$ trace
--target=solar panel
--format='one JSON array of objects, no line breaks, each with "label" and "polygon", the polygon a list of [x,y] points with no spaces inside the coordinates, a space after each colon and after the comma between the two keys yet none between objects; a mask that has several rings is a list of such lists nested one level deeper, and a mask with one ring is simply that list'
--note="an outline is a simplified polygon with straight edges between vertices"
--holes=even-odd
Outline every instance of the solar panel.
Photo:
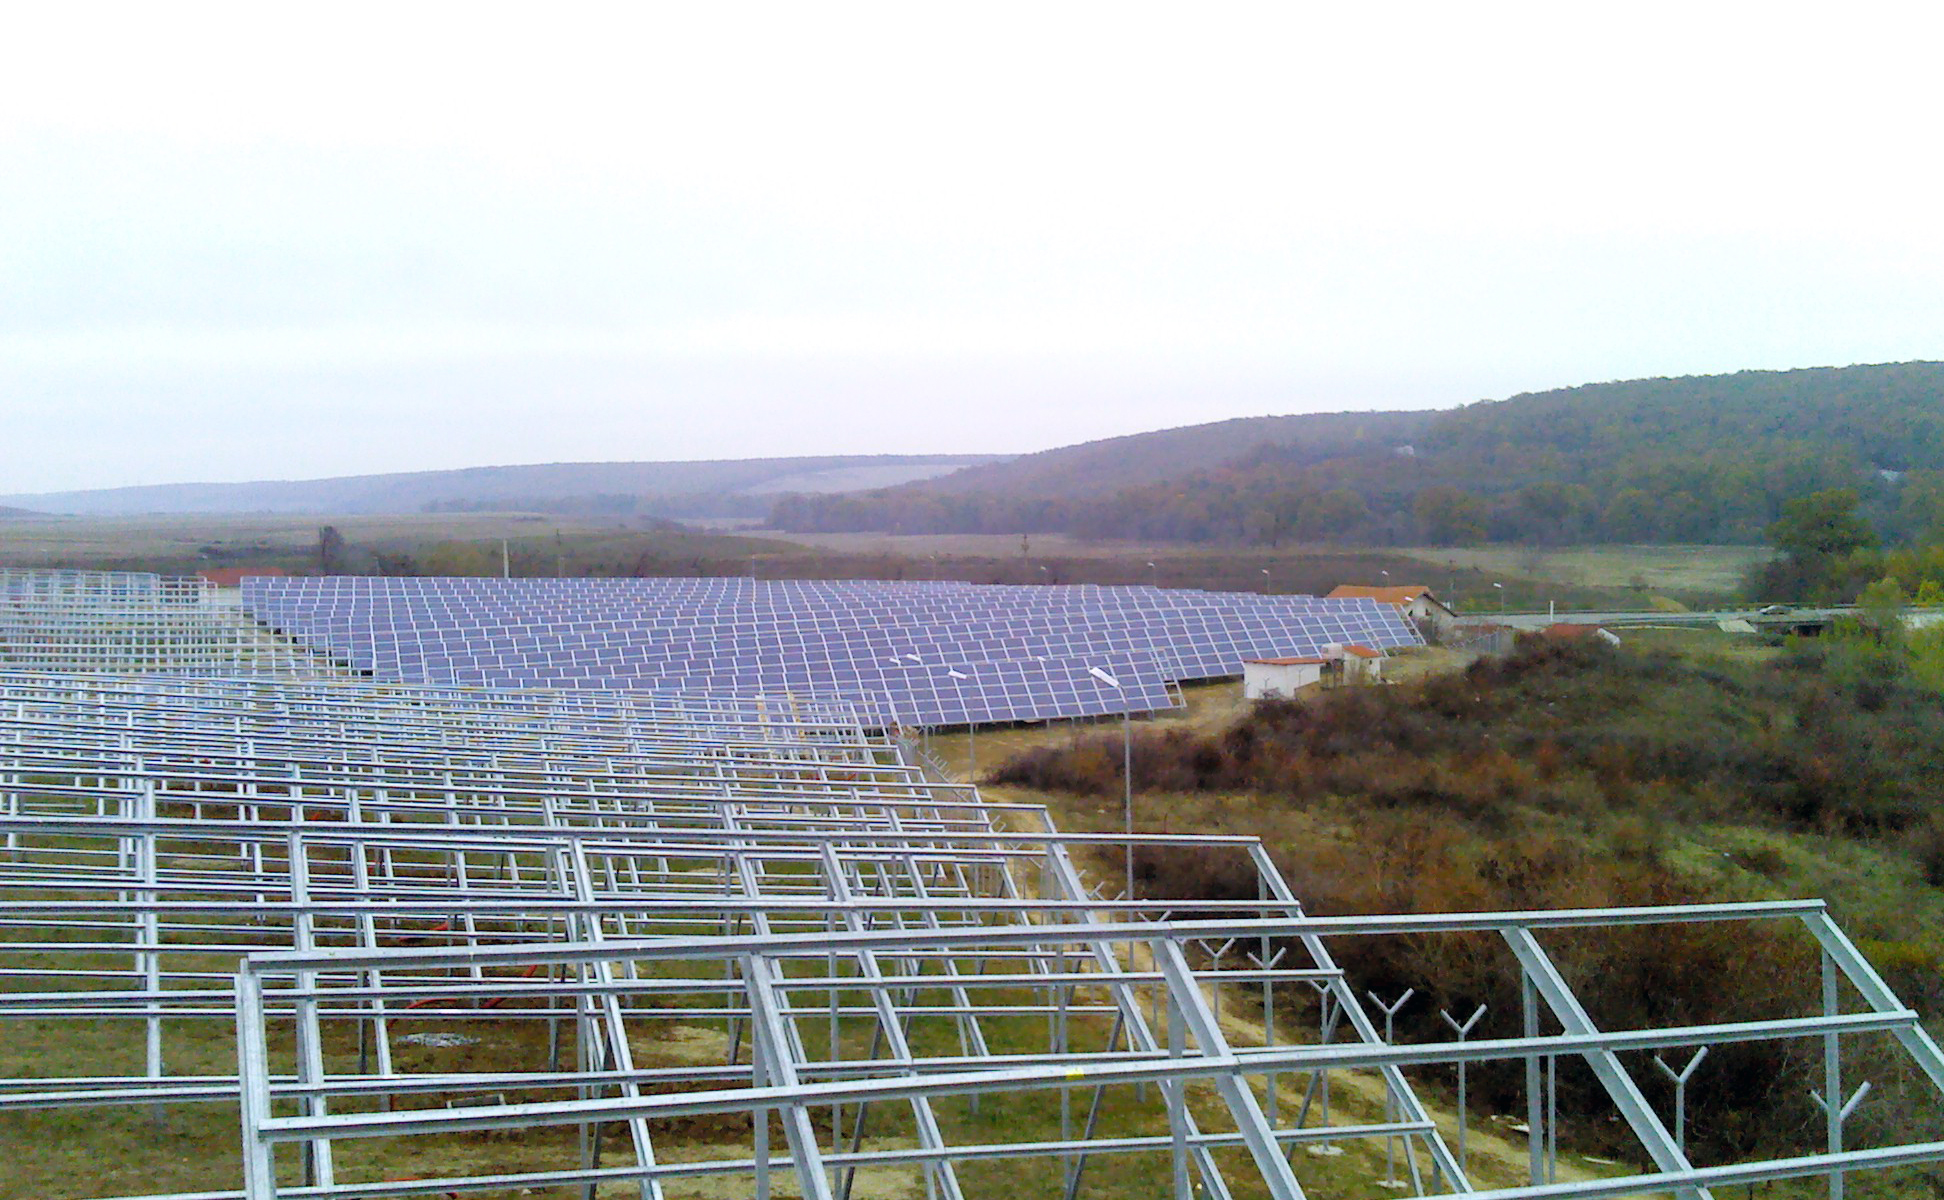
[{"label": "solar panel", "polygon": [[[1420,640],[1396,608],[1373,601],[1087,585],[1042,586],[862,581],[755,581],[743,579],[390,579],[338,577],[245,579],[244,604],[258,619],[383,680],[475,687],[622,687],[665,693],[783,694],[851,698],[897,723],[944,725],[1149,711],[1174,705],[1176,682],[1238,675],[1244,658],[1319,653],[1331,646],[1361,644],[1388,650]],[[1123,686],[1106,688],[1089,669],[1105,670]]]}]

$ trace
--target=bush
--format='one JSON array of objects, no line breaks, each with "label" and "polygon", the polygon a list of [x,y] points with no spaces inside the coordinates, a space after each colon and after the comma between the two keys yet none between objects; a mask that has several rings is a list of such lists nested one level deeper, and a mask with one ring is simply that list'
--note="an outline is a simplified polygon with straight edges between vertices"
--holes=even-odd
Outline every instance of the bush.
[{"label": "bush", "polygon": [[[1454,814],[1489,827],[1511,820],[1525,807],[1574,812],[1590,797],[1614,813],[1774,821],[1805,830],[1866,834],[1905,830],[1925,818],[1944,785],[1944,698],[1889,678],[1849,678],[1822,650],[1797,653],[1774,665],[1710,665],[1590,643],[1527,640],[1513,654],[1408,687],[1345,689],[1301,701],[1265,701],[1221,734],[1143,730],[1134,740],[1136,789],[1182,793],[1252,792],[1304,803],[1330,796],[1351,797],[1380,808],[1410,808]],[[1119,737],[1104,735],[1026,753],[1001,767],[991,779],[1040,789],[1103,796],[1122,788]]]},{"label": "bush", "polygon": [[[1523,641],[1511,655],[1413,685],[1335,691],[1301,701],[1265,702],[1219,734],[1144,730],[1134,742],[1135,787],[1144,793],[1169,792],[1213,811],[1227,795],[1255,823],[1311,913],[1427,912],[1694,902],[1717,898],[1680,873],[1668,851],[1677,821],[1709,821],[1857,836],[1893,835],[1931,886],[1944,887],[1944,815],[1932,812],[1944,788],[1944,696],[1869,674],[1814,647],[1765,663],[1707,663],[1597,644]],[[1783,924],[1766,922],[1550,932],[1542,939],[1601,1027],[1704,1023],[1817,1011],[1814,946]],[[1517,1032],[1520,1001],[1517,966],[1496,936],[1347,939],[1332,948],[1360,991],[1420,990],[1402,1026],[1411,1039],[1444,1038],[1438,1008],[1460,1013],[1488,1004],[1487,1031]],[[1691,1089],[1694,1140],[1704,1154],[1782,1150],[1814,1114],[1797,1100],[1810,1084],[1813,1045],[1719,1046]],[[1137,857],[1137,887],[1144,896],[1253,900],[1257,881],[1244,855],[1147,850]],[[1122,787],[1118,736],[1028,753],[1001,768],[994,778],[1049,790],[1111,796]],[[1871,948],[1894,985],[1922,1006],[1944,1005],[1944,973],[1921,949]],[[1297,813],[1347,813],[1339,840],[1261,829]],[[1508,1106],[1522,1087],[1517,1063],[1478,1072],[1480,1102]],[[1562,1107],[1571,1114],[1606,1105],[1588,1074],[1562,1071]],[[1777,879],[1789,864],[1774,850],[1749,855],[1748,868]],[[1658,1100],[1665,1083],[1650,1067],[1634,1074]]]}]

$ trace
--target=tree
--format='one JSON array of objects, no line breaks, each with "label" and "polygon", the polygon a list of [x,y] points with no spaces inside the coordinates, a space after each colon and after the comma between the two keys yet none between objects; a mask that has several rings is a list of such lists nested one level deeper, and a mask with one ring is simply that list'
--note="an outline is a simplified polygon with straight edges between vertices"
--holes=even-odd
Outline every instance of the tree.
[{"label": "tree", "polygon": [[1337,488],[1303,499],[1298,520],[1298,535],[1305,541],[1347,542],[1353,540],[1360,529],[1369,519],[1369,510],[1363,498],[1349,489]]},{"label": "tree", "polygon": [[1651,540],[1656,530],[1656,515],[1654,503],[1648,493],[1638,488],[1625,488],[1617,493],[1607,507],[1602,518],[1605,535],[1610,540],[1625,543],[1645,542]]},{"label": "tree", "polygon": [[1912,470],[1902,480],[1899,515],[1905,537],[1913,543],[1944,542],[1944,470]]},{"label": "tree", "polygon": [[1781,517],[1767,528],[1769,542],[1780,552],[1798,560],[1833,559],[1849,555],[1857,550],[1873,548],[1879,543],[1876,534],[1859,513],[1860,498],[1853,488],[1835,488],[1816,492],[1784,503]]},{"label": "tree", "polygon": [[1904,610],[1908,599],[1897,578],[1885,577],[1870,584],[1862,590],[1857,601],[1863,623],[1886,649],[1899,653],[1903,650],[1906,630]]},{"label": "tree", "polygon": [[1883,573],[1881,556],[1876,553],[1877,535],[1859,513],[1860,498],[1852,488],[1822,490],[1784,503],[1782,516],[1768,527],[1768,538],[1780,554],[1757,575],[1758,599],[1783,597],[1818,602],[1842,602],[1853,598],[1858,590]]},{"label": "tree", "polygon": [[1454,487],[1440,485],[1420,492],[1412,506],[1428,541],[1438,545],[1466,545],[1484,541],[1488,511],[1484,500]]},{"label": "tree", "polygon": [[325,526],[319,529],[316,555],[320,574],[333,574],[343,570],[345,557],[345,542],[340,532],[333,526]]}]

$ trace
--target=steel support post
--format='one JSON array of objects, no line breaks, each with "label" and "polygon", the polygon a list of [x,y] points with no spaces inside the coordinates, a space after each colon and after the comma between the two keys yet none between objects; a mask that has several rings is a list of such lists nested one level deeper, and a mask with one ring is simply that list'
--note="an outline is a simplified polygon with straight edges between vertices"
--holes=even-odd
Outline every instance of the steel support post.
[{"label": "steel support post", "polygon": [[[375,994],[368,1004],[373,1016],[369,1022],[360,1021],[360,1073],[368,1071],[365,1052],[367,1030],[375,1043],[378,1073],[389,1078],[394,1072],[385,1002]],[[353,883],[359,894],[369,896],[372,892],[372,882],[367,857],[368,849],[362,842],[353,842],[349,847]],[[376,921],[367,907],[358,917],[360,941],[368,949],[378,949]],[[382,981],[381,973],[373,971],[364,976],[367,986],[376,994]],[[352,823],[363,823],[358,801],[353,795],[349,815]],[[391,1097],[387,1096],[380,1099],[381,1107],[389,1107]]]},{"label": "steel support post", "polygon": [[[1404,1120],[1426,1130],[1423,1136],[1434,1167],[1459,1193],[1472,1190],[1465,1174],[1399,1067],[1388,1065],[1381,1070],[1388,1092],[1397,1097]],[[1291,917],[1303,917],[1302,906],[1260,842],[1250,845],[1249,856],[1274,897],[1285,904],[1284,914]],[[1353,990],[1339,981],[1341,1010],[1362,1043],[1383,1043],[1368,1015],[1357,1001]],[[1316,968],[1328,971],[1339,970],[1322,937],[1305,933],[1298,937]],[[1415,1190],[1423,1191],[1419,1168],[1408,1140],[1405,1154]]]},{"label": "steel support post", "polygon": [[[1457,1064],[1457,1118],[1459,1142],[1458,1156],[1461,1167],[1468,1173],[1469,1169],[1467,1139],[1469,1119],[1467,1086],[1468,1074],[1468,1062],[1461,1058]],[[1472,1030],[1483,1017],[1487,1007],[1481,1003],[1465,1021],[1459,1022],[1446,1011],[1440,1009],[1440,1016],[1455,1033],[1458,1044],[1463,1045]]]},{"label": "steel support post", "polygon": [[[1274,1200],[1304,1200],[1304,1195],[1250,1087],[1237,1072],[1225,1072],[1212,1077]],[[1202,1056],[1228,1058],[1229,1047],[1176,940],[1160,939],[1152,943],[1171,998],[1171,1008],[1193,1037]]]},{"label": "steel support post", "polygon": [[[870,988],[879,1026],[894,1057],[908,1060],[913,1056],[901,1019],[882,981],[883,975],[875,952],[866,951],[857,955],[860,973]],[[826,841],[819,850],[831,898],[850,932],[863,932],[866,924],[853,902],[854,897],[835,847]],[[911,1104],[922,1147],[944,1151],[946,1142],[929,1099],[915,1096]],[[934,1181],[949,1200],[965,1200],[949,1158],[926,1164],[928,1191]],[[844,1190],[847,1200],[854,1169],[847,1171]],[[862,1129],[862,1109],[858,1125]]]},{"label": "steel support post", "polygon": [[[1524,1055],[1524,1067],[1528,1136],[1529,1180],[1534,1186],[1546,1182],[1544,1145],[1546,1107],[1543,1099],[1540,1056],[1534,1051]],[[1521,967],[1522,1031],[1524,1037],[1530,1039],[1539,1037],[1539,996],[1530,971]]]},{"label": "steel support post", "polygon": [[[635,1070],[621,994],[611,986],[617,981],[611,959],[596,958],[590,971],[602,990],[599,1000],[599,1025],[606,1048],[604,1056],[611,1069],[631,1076]],[[591,906],[595,899],[584,841],[575,840],[568,848],[569,885],[576,899]],[[638,1118],[628,1121],[638,1166],[654,1167],[656,1161],[647,1122]],[[599,915],[583,916],[580,940],[597,944],[605,939]],[[643,1200],[663,1200],[663,1189],[656,1175],[643,1175],[640,1190]],[[639,1086],[624,1081],[618,1086],[623,1095],[639,1096]],[[600,1129],[597,1122],[594,1129],[598,1154]]]},{"label": "steel support post", "polygon": [[[1824,1113],[1827,1152],[1833,1155],[1842,1153],[1844,1120],[1852,1106],[1846,1102],[1843,1084],[1840,1035],[1832,1030],[1823,1039],[1823,1063],[1824,1085],[1820,1095],[1811,1094]],[[1823,1014],[1831,1017],[1840,1015],[1840,979],[1834,959],[1825,949],[1820,957]],[[1843,1200],[1845,1187],[1844,1173],[1839,1169],[1831,1171],[1828,1177],[1829,1200]]]},{"label": "steel support post", "polygon": [[272,1115],[269,1094],[268,1066],[261,979],[245,967],[235,976],[237,1048],[243,1170],[246,1200],[276,1200],[274,1144],[261,1138],[262,1123]]},{"label": "steel support post", "polygon": [[[1172,1145],[1171,1156],[1174,1200],[1194,1200],[1191,1189],[1187,1153],[1188,1139],[1187,1124],[1186,1083],[1179,1079],[1165,1079],[1160,1085],[1166,1107]],[[1167,1014],[1167,1053],[1172,1060],[1185,1056],[1184,1023],[1181,1002],[1171,987],[1164,991]],[[1158,961],[1159,957],[1158,942],[1149,942],[1150,953]]]},{"label": "steel support post", "polygon": [[1673,1083],[1675,1090],[1675,1137],[1677,1146],[1685,1153],[1685,1093],[1687,1084],[1709,1052],[1706,1046],[1699,1048],[1686,1065],[1678,1072],[1668,1066],[1658,1053],[1652,1059],[1665,1076]]},{"label": "steel support post", "polygon": [[[744,976],[748,989],[756,1054],[762,1056],[765,1076],[773,1086],[794,1087],[800,1084],[775,985],[775,977],[768,959],[754,953],[742,956]],[[782,1107],[785,1130],[805,1200],[835,1200],[816,1136],[804,1103],[790,1103]]]},{"label": "steel support post", "polygon": [[[1661,1170],[1672,1172],[1691,1170],[1690,1164],[1613,1051],[1590,1051],[1583,1056],[1650,1157]],[[1503,930],[1503,935],[1530,981],[1566,1034],[1593,1034],[1599,1032],[1578,999],[1529,929],[1521,927]],[[1680,1200],[1713,1200],[1706,1188],[1687,1187],[1676,1190]]]},{"label": "steel support post", "polygon": [[[325,1076],[317,1002],[314,997],[317,976],[314,971],[299,971],[295,981],[303,994],[295,1004],[298,1080],[309,1087],[323,1084]],[[315,949],[313,918],[306,909],[309,903],[307,848],[300,834],[293,831],[285,839],[292,900],[297,907],[292,920],[295,949],[302,953]],[[331,1142],[319,1137],[304,1142],[306,1182],[328,1190],[334,1183]],[[322,1093],[313,1093],[303,1102],[307,1115],[315,1119],[325,1116],[328,1103]]]},{"label": "steel support post", "polygon": [[[158,834],[152,829],[137,836],[135,849],[142,889],[139,895],[143,907],[138,922],[138,938],[149,948],[139,956],[144,989],[153,996],[161,993],[161,942],[159,918],[154,904],[160,898],[156,888],[158,880]],[[162,1001],[149,1002],[145,1022],[145,1068],[149,1079],[160,1081],[165,1071],[162,1044]],[[157,816],[155,779],[145,778],[138,782],[138,818],[146,822],[154,822]],[[156,1104],[151,1111],[152,1122],[159,1128],[164,1122],[164,1107]]]},{"label": "steel support post", "polygon": [[[1115,951],[1103,941],[1090,940],[1089,944],[1096,968],[1105,977],[1118,1009],[1125,1017],[1127,1038],[1131,1049],[1152,1054],[1163,1049],[1151,1023],[1140,1009],[1140,996],[1132,984],[1114,979],[1125,969]],[[1048,842],[1048,859],[1060,894],[1065,899],[1083,901],[1090,898],[1064,844]],[[1217,1200],[1229,1200],[1226,1184],[1206,1146],[1196,1141],[1192,1151]],[[1190,1136],[1199,1138],[1200,1132],[1191,1113],[1184,1112]],[[1088,911],[1085,918],[1097,924],[1105,924],[1103,914]],[[1129,968],[1134,965],[1136,943],[1129,941]],[[1161,1002],[1165,989],[1153,989],[1152,994],[1158,1006]],[[1084,1169],[1084,1157],[1077,1169]]]}]

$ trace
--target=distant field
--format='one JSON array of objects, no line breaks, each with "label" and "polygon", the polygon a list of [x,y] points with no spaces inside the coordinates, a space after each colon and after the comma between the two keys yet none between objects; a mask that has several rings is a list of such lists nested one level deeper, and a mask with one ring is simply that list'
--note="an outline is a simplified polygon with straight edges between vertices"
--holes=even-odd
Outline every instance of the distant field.
[{"label": "distant field", "polygon": [[[789,533],[770,530],[750,530],[760,535],[815,548],[847,554],[891,555],[922,559],[932,555],[962,557],[999,558],[1022,557],[1022,537],[1018,534],[892,534],[865,532],[849,533]],[[1114,541],[1088,541],[1057,533],[1028,534],[1026,550],[1032,555],[1071,558],[1124,559],[1161,552],[1174,556],[1197,553],[1232,553],[1233,549],[1174,544],[1144,544]]]},{"label": "distant field", "polygon": [[[1050,582],[1156,582],[1166,586],[1322,592],[1339,583],[1423,583],[1464,611],[1543,610],[1549,601],[1568,608],[1637,607],[1663,593],[1689,602],[1738,591],[1747,566],[1768,557],[1764,548],[1739,546],[1601,546],[1546,549],[1512,547],[1412,548],[1288,545],[1277,548],[1207,544],[1084,540],[1061,534],[1011,534],[788,533],[748,531],[838,556],[898,558],[984,581],[1040,582],[1036,564],[1049,566]],[[989,573],[979,577],[962,570],[976,560]]]},{"label": "distant field", "polygon": [[812,494],[839,493],[889,487],[937,478],[964,469],[964,464],[953,462],[854,466],[784,475],[739,489],[739,495],[778,495],[789,492]]},{"label": "distant field", "polygon": [[1400,548],[1395,553],[1438,566],[1470,569],[1489,574],[1550,581],[1592,588],[1630,588],[1653,592],[1706,593],[1738,591],[1749,568],[1772,557],[1768,548],[1755,546],[1614,545],[1549,548],[1529,548],[1513,546]]},{"label": "distant field", "polygon": [[569,536],[611,532],[616,525],[582,518],[524,515],[524,514],[432,514],[319,516],[198,514],[127,517],[42,517],[0,520],[0,563],[15,566],[54,566],[140,559],[195,560],[209,546],[229,555],[259,550],[269,557],[315,547],[320,527],[333,526],[352,543],[382,543],[552,536],[557,531]]},{"label": "distant field", "polygon": [[1323,593],[1340,583],[1427,583],[1463,611],[1543,609],[1549,601],[1570,608],[1630,607],[1663,593],[1690,602],[1737,590],[1744,570],[1767,554],[1755,547],[1380,548],[1298,545],[1277,548],[1084,540],[1060,534],[786,534],[757,529],[674,531],[614,519],[514,513],[424,513],[330,516],[193,514],[128,517],[0,517],[0,566],[154,570],[177,575],[217,565],[274,565],[300,570],[313,568],[319,528],[332,525],[354,553],[344,569],[369,572],[385,569],[373,555],[411,556],[407,574],[498,574],[502,538],[510,544],[513,574],[743,575],[753,570],[764,578],[959,579],[983,583],[1140,583],[1225,590]]}]

